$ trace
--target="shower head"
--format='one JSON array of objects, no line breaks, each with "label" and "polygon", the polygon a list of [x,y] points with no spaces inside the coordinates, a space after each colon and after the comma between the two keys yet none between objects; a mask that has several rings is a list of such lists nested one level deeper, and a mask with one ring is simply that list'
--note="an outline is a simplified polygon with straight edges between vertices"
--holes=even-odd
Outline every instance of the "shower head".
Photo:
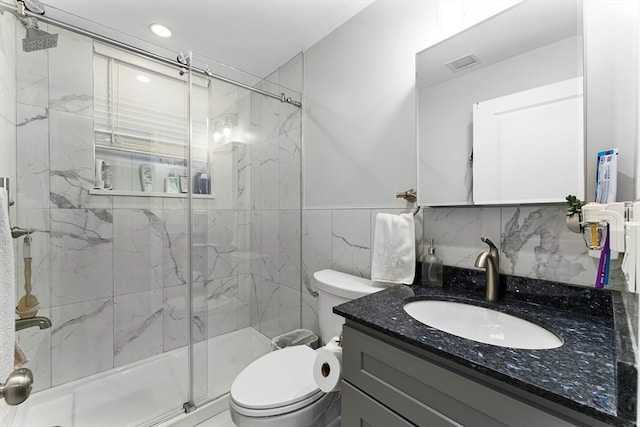
[{"label": "shower head", "polygon": [[45,49],[53,48],[57,46],[58,38],[58,34],[51,34],[34,27],[26,26],[26,36],[22,41],[23,51],[30,52]]}]

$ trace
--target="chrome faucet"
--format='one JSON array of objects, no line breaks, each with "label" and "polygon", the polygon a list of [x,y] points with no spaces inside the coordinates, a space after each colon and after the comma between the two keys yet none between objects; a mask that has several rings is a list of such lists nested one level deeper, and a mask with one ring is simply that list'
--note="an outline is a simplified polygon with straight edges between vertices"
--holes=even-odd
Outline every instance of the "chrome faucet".
[{"label": "chrome faucet", "polygon": [[499,252],[498,250],[491,240],[485,237],[481,237],[481,241],[489,245],[489,250],[479,254],[475,262],[475,266],[479,268],[484,268],[486,271],[486,301],[497,301],[502,297],[499,280]]},{"label": "chrome faucet", "polygon": [[51,321],[45,317],[40,316],[36,317],[24,319],[15,319],[15,330],[18,331],[28,328],[33,327],[39,327],[40,329],[44,329],[48,328],[52,326]]}]

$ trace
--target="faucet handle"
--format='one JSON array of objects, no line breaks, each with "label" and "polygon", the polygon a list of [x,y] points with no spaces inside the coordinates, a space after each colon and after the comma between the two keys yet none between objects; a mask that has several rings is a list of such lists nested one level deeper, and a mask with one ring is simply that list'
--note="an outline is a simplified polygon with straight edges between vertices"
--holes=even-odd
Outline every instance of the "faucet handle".
[{"label": "faucet handle", "polygon": [[489,238],[485,237],[480,237],[481,241],[485,243],[489,246],[490,252],[492,256],[498,256],[499,254],[497,247],[495,245]]}]

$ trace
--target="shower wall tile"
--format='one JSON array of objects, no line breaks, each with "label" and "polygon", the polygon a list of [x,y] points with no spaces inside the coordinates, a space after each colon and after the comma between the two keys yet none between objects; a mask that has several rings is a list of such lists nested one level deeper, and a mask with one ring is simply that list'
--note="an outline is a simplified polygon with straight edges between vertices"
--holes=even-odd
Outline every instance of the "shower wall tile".
[{"label": "shower wall tile", "polygon": [[280,233],[279,224],[279,212],[276,210],[262,210],[253,212],[251,223],[251,271],[252,275],[265,279],[278,285],[280,277],[280,246],[279,237]]},{"label": "shower wall tile", "polygon": [[478,207],[464,208],[424,208],[424,242],[429,242],[430,237],[434,239],[437,254],[443,261],[445,265],[455,266],[465,268],[475,268],[474,264],[478,255],[489,247],[481,241],[480,236],[488,237],[496,246],[500,246],[500,208]]},{"label": "shower wall tile", "polygon": [[236,220],[236,212],[232,210],[211,210],[207,212],[206,225],[206,248],[207,280],[219,279],[237,275],[238,263],[236,240],[237,229]]},{"label": "shower wall tile", "polygon": [[[43,330],[37,328],[28,328],[16,333],[16,340],[30,361],[24,367],[30,369],[34,377],[33,388],[32,392],[36,392],[51,387],[51,327]],[[37,315],[50,318],[51,314],[51,310],[47,308],[40,308]]]},{"label": "shower wall tile", "polygon": [[[22,49],[22,39],[24,31],[21,25],[18,31],[19,34],[16,45],[17,62],[16,67],[17,99],[18,103],[27,105],[36,106],[49,109],[49,87],[48,60],[49,50],[42,50],[30,52],[24,52]],[[49,31],[49,25],[40,23],[40,28],[45,31]]]},{"label": "shower wall tile", "polygon": [[362,277],[370,277],[371,261],[371,239],[370,210],[360,209],[358,210],[334,210],[332,213],[332,229],[331,233],[332,241],[332,268],[339,271],[348,273]]},{"label": "shower wall tile", "polygon": [[52,208],[68,209],[81,208],[112,208],[112,196],[91,196],[88,192],[94,185],[93,119],[90,117],[51,110],[49,119],[50,127],[50,200]]},{"label": "shower wall tile", "polygon": [[51,209],[51,299],[54,306],[111,297],[113,293],[113,217],[110,210],[98,209]]},{"label": "shower wall tile", "polygon": [[48,111],[46,107],[37,107],[21,104],[17,104],[17,166],[18,178],[16,192],[16,203],[22,208],[49,208],[49,183],[50,179],[49,160],[49,126]]},{"label": "shower wall tile", "polygon": [[242,274],[238,276],[238,327],[239,329],[251,326],[251,305],[252,277],[250,274]]},{"label": "shower wall tile", "polygon": [[187,284],[188,275],[187,264],[188,259],[187,236],[187,229],[186,222],[187,220],[186,211],[164,209],[163,214],[164,221],[163,254],[162,264],[163,270],[163,287],[169,287]]},{"label": "shower wall tile", "polygon": [[[188,294],[186,285],[163,288],[164,306],[163,304],[164,352],[187,345],[188,341],[188,329],[187,325],[188,313],[188,307],[187,302]],[[201,342],[207,335],[207,323],[205,305],[204,291],[202,283],[194,283],[194,288],[192,292],[193,310],[193,317],[192,321],[194,342]]]},{"label": "shower wall tile", "polygon": [[280,290],[279,318],[280,320],[279,330],[276,335],[281,334],[300,328],[301,320],[301,295],[299,291],[281,285]]},{"label": "shower wall tile", "polygon": [[236,245],[238,249],[231,255],[236,258],[238,267],[237,267],[239,275],[250,273],[251,260],[257,257],[256,253],[252,252],[251,239],[251,224],[252,212],[247,210],[240,210],[236,212],[237,224],[237,230]]},{"label": "shower wall tile", "polygon": [[253,209],[278,209],[279,205],[279,158],[280,154],[279,141],[278,137],[270,139],[262,140],[253,144],[251,148],[251,162],[252,166],[251,177],[251,197]]},{"label": "shower wall tile", "polygon": [[252,275],[251,292],[251,326],[269,338],[273,338],[281,333],[280,310],[280,292],[281,288],[277,283],[262,277],[256,275]]},{"label": "shower wall tile", "polygon": [[[93,119],[93,44],[91,40],[83,36],[64,30],[56,28],[56,32],[59,34],[58,47],[48,50],[49,60],[49,108],[56,111],[80,114]],[[93,141],[92,137],[89,142]]]},{"label": "shower wall tile", "polygon": [[217,279],[210,281],[206,288],[206,298],[208,333],[208,339],[239,329],[239,298],[238,279],[235,277],[229,277],[224,279]]},{"label": "shower wall tile", "polygon": [[[48,209],[16,209],[18,221],[12,225],[23,227],[21,228],[37,230],[31,236],[31,256],[32,260],[31,269],[31,283],[32,289],[31,293],[37,298],[41,308],[46,308],[51,306],[50,265],[50,218]],[[24,236],[16,240],[16,249],[15,253],[17,261],[15,266],[17,280],[16,283],[16,298],[18,299],[25,295],[24,282],[24,252],[23,254]]]},{"label": "shower wall tile", "polygon": [[117,367],[158,354],[163,353],[163,295],[162,290],[155,290],[150,292],[144,292],[115,297],[113,309],[114,321],[114,344],[113,348],[114,366]]},{"label": "shower wall tile", "polygon": [[112,196],[114,209],[146,209],[151,210],[162,209],[163,205],[163,198],[159,197],[130,196],[129,196]]},{"label": "shower wall tile", "polygon": [[315,333],[319,337],[321,336],[319,327],[318,304],[318,297],[314,297],[304,289],[302,295],[301,318],[301,327],[309,330]]},{"label": "shower wall tile", "polygon": [[[0,170],[3,176],[10,177],[12,187],[10,197],[15,200],[15,180],[17,176],[16,163],[16,76],[16,34],[17,28],[15,16],[9,13],[0,16],[0,148],[2,152],[0,159]],[[13,214],[10,219],[16,219]]]},{"label": "shower wall tile", "polygon": [[278,185],[279,191],[279,205],[280,209],[300,209],[301,205],[301,122],[300,117],[301,111],[299,108],[285,104],[280,105],[282,122],[279,139],[279,181]]},{"label": "shower wall tile", "polygon": [[301,214],[300,210],[279,210],[279,231],[278,240],[280,248],[278,256],[279,284],[299,292],[301,283]]},{"label": "shower wall tile", "polygon": [[54,307],[51,310],[51,320],[53,325],[51,331],[51,354],[52,386],[58,385],[104,371],[113,368],[113,300],[109,298]]},{"label": "shower wall tile", "polygon": [[331,258],[332,241],[331,232],[331,226],[332,210],[302,210],[302,225],[303,229],[302,242],[302,252],[303,272],[302,276],[303,286],[303,295],[309,294],[308,288],[315,290],[315,285],[313,281],[313,273],[320,270],[327,269],[332,267]]},{"label": "shower wall tile", "polygon": [[161,210],[144,209],[140,210],[115,209],[113,213],[114,282],[114,295],[122,295],[154,290],[163,288],[163,248],[164,224]]},{"label": "shower wall tile", "polygon": [[582,285],[591,285],[594,280],[596,272],[595,265],[596,259],[588,256],[588,252],[581,235],[570,232],[566,226],[565,207],[532,207],[502,208],[501,269],[504,273],[527,277],[564,282]]}]

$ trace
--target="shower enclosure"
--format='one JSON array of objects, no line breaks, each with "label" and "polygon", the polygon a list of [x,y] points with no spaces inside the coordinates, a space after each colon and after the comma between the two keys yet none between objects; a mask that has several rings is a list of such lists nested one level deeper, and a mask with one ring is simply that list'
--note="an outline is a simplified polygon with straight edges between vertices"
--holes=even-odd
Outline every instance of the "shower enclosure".
[{"label": "shower enclosure", "polygon": [[[23,51],[24,25],[11,12],[0,15],[0,116],[0,175],[12,178],[11,225],[31,230],[32,292],[39,301],[38,315],[50,318],[52,326],[46,329],[28,328],[15,334],[30,361],[26,366],[34,373],[34,392],[13,414],[14,425],[45,426],[155,425],[194,408],[214,404],[220,410],[235,375],[251,361],[270,350],[270,339],[301,326],[300,258],[301,186],[301,54],[266,78],[256,78],[191,52],[170,52],[156,46],[152,54],[58,22],[40,22],[40,29],[59,36],[55,48]],[[17,299],[24,295],[23,239],[15,239]]]}]

